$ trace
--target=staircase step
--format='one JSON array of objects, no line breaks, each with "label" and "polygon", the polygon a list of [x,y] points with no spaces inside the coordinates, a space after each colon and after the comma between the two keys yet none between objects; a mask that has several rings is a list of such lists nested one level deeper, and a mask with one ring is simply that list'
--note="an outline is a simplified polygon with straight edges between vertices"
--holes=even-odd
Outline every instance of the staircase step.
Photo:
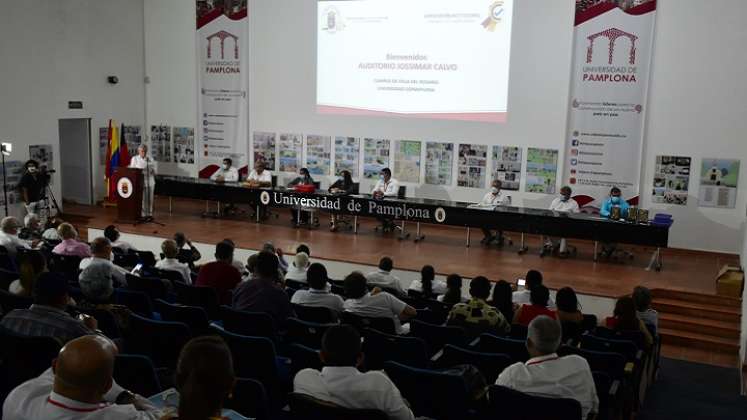
[{"label": "staircase step", "polygon": [[689,302],[713,305],[723,307],[741,308],[742,303],[741,299],[727,296],[705,294],[665,289],[656,289],[652,290],[653,299],[662,298],[660,299],[680,300]]},{"label": "staircase step", "polygon": [[739,352],[739,339],[732,339],[674,329],[664,328],[659,328],[659,334],[662,338],[662,342],[666,344],[689,346],[697,348],[721,352]]},{"label": "staircase step", "polygon": [[740,324],[736,322],[731,322],[718,319],[718,320],[701,317],[695,317],[672,313],[659,313],[659,328],[684,331],[720,337],[736,339],[740,338]]},{"label": "staircase step", "polygon": [[728,306],[724,306],[693,302],[688,302],[676,299],[654,298],[651,306],[658,311],[664,313],[671,313],[690,316],[692,317],[726,321],[739,323],[741,319],[741,307],[736,308]]}]

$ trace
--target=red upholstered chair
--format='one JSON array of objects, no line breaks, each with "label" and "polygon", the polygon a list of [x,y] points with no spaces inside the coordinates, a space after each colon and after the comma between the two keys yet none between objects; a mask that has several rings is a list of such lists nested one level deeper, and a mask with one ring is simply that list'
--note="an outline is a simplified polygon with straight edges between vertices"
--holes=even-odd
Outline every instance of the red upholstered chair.
[{"label": "red upholstered chair", "polygon": [[639,204],[639,196],[635,196],[627,200],[627,203],[630,205],[628,206],[633,206],[637,207]]}]

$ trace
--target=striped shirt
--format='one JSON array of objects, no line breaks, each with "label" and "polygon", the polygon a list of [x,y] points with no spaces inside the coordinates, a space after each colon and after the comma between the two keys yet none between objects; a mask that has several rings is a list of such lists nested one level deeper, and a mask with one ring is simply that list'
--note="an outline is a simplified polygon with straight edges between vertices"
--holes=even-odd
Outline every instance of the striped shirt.
[{"label": "striped shirt", "polygon": [[17,309],[12,311],[5,316],[0,323],[1,326],[20,335],[27,336],[33,336],[52,337],[58,340],[63,344],[78,337],[96,333],[80,321],[74,318],[66,312],[60,309],[50,306],[33,304],[29,309]]}]

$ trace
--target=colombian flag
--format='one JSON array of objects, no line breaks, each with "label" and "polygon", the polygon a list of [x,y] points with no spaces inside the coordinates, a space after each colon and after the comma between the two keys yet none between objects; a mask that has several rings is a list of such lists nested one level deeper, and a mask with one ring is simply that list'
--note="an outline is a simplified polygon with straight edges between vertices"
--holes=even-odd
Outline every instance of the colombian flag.
[{"label": "colombian flag", "polygon": [[130,157],[127,149],[127,145],[122,136],[124,133],[124,124],[119,128],[114,120],[109,120],[108,133],[108,143],[106,157],[106,179],[108,195],[108,201],[114,202],[116,197],[115,190],[116,186],[112,179],[115,171],[119,167],[127,167],[130,162]]}]

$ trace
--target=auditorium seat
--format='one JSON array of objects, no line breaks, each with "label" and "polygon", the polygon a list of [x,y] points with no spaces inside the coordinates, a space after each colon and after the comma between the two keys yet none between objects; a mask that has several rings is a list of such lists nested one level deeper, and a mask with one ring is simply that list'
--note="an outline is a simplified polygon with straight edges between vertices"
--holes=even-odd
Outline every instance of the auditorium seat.
[{"label": "auditorium seat", "polygon": [[409,337],[386,334],[370,329],[363,330],[363,352],[365,355],[365,362],[366,370],[382,370],[385,361],[395,361],[410,366],[420,368],[425,368],[429,366],[429,359],[427,351],[427,346],[424,340],[416,337]]},{"label": "auditorium seat", "polygon": [[152,300],[159,299],[165,299],[168,293],[168,291],[165,285],[160,278],[154,277],[138,276],[130,274],[126,274],[127,288],[128,290],[139,291],[147,294]]},{"label": "auditorium seat", "polygon": [[156,310],[161,316],[161,320],[172,322],[181,322],[188,326],[193,337],[207,334],[209,329],[209,320],[207,314],[203,308],[178,304],[171,304],[161,299],[155,300]]},{"label": "auditorium seat", "polygon": [[225,400],[224,407],[235,411],[247,418],[259,420],[266,420],[270,419],[267,393],[262,383],[254,379],[242,378],[237,378],[232,393],[232,397]]},{"label": "auditorium seat", "polygon": [[415,319],[422,322],[435,325],[442,325],[446,322],[448,314],[435,312],[429,308],[425,308],[423,309],[417,309],[417,314]]},{"label": "auditorium seat", "polygon": [[220,316],[223,321],[222,325],[225,330],[235,334],[247,336],[266,337],[277,343],[279,342],[277,329],[274,320],[269,314],[260,312],[253,312],[237,310],[224,305],[220,307]]},{"label": "auditorium seat", "polygon": [[181,304],[192,306],[198,306],[203,308],[207,313],[210,320],[220,320],[220,307],[217,292],[212,287],[192,286],[177,281],[174,286],[177,297],[176,301]]},{"label": "auditorium seat", "polygon": [[0,327],[0,401],[4,400],[5,396],[14,388],[24,382],[39,375],[51,366],[51,361],[58,356],[61,345],[54,337],[29,337],[20,335]]},{"label": "auditorium seat", "polygon": [[117,383],[124,388],[140,395],[147,396],[154,395],[162,391],[160,382],[157,375],[153,363],[149,357],[143,355],[129,354],[118,354],[115,359],[113,378]]},{"label": "auditorium seat", "polygon": [[119,326],[115,317],[111,311],[105,309],[85,308],[80,308],[79,306],[78,310],[82,313],[88,314],[96,319],[98,324],[98,329],[102,331],[106,336],[112,339],[119,338],[122,336]]},{"label": "auditorium seat", "polygon": [[0,290],[0,306],[2,309],[4,315],[11,311],[15,309],[26,309],[30,307],[34,300],[30,297],[16,295],[4,290]]},{"label": "auditorium seat", "polygon": [[142,264],[146,267],[154,267],[156,263],[156,259],[154,253],[150,251],[142,251],[139,250],[130,252],[138,256],[138,262]]},{"label": "auditorium seat", "polygon": [[444,326],[429,324],[415,319],[410,321],[410,335],[421,338],[427,343],[429,355],[432,356],[442,349],[447,344],[451,344],[459,346],[463,346],[467,344],[467,339],[463,328],[452,326]]},{"label": "auditorium seat", "polygon": [[285,286],[292,289],[299,290],[304,290],[309,288],[308,284],[304,282],[289,279],[285,279]]},{"label": "auditorium seat", "polygon": [[529,355],[526,349],[526,344],[524,340],[518,340],[496,336],[489,334],[481,334],[475,347],[479,352],[496,353],[501,353],[510,356],[514,362],[525,362],[529,359]]},{"label": "auditorium seat", "polygon": [[387,334],[396,334],[394,322],[393,318],[383,317],[379,318],[365,317],[346,311],[342,313],[342,323],[351,325],[355,328],[362,334],[363,330],[367,328],[371,328]]},{"label": "auditorium seat", "polygon": [[334,323],[328,323],[324,324],[305,321],[297,318],[288,318],[286,322],[286,329],[284,337],[283,335],[284,342],[291,343],[296,343],[316,349],[321,348],[322,337],[329,327],[338,325]]},{"label": "auditorium seat", "polygon": [[191,338],[189,326],[180,322],[158,321],[131,314],[129,329],[125,331],[125,353],[140,354],[150,357],[156,367],[161,368],[174,369],[182,348]]},{"label": "auditorium seat", "polygon": [[134,313],[144,317],[152,319],[154,310],[152,302],[150,298],[146,293],[139,291],[135,291],[122,288],[118,288],[114,290],[113,299],[114,303],[128,307]]},{"label": "auditorium seat", "polygon": [[487,383],[491,384],[495,382],[498,376],[505,368],[513,363],[511,357],[505,354],[478,352],[447,344],[443,349],[443,351],[435,362],[435,366],[439,368],[448,368],[458,365],[467,364],[475,366],[486,378]]},{"label": "auditorium seat", "polygon": [[288,397],[292,420],[388,420],[388,416],[383,412],[376,410],[359,410],[343,408],[332,403],[320,400],[310,396],[298,393],[291,393]]},{"label": "auditorium seat", "polygon": [[527,420],[531,419],[554,420],[576,420],[581,419],[582,413],[581,405],[577,400],[565,398],[555,398],[530,395],[522,392],[498,385],[491,385],[489,389],[489,408],[488,413],[491,417],[503,420]]},{"label": "auditorium seat", "polygon": [[289,345],[288,350],[288,354],[291,360],[291,367],[290,371],[293,378],[301,369],[310,368],[318,370],[321,370],[323,366],[320,357],[320,351],[314,348],[295,343]]},{"label": "auditorium seat", "polygon": [[330,308],[318,306],[309,306],[297,304],[292,304],[293,310],[298,318],[302,320],[321,324],[334,323],[338,322],[338,314]]},{"label": "auditorium seat", "polygon": [[621,401],[618,398],[620,382],[612,380],[608,374],[604,372],[593,371],[592,374],[597,394],[599,400],[598,413],[595,420],[609,420],[619,418],[620,408]]}]

